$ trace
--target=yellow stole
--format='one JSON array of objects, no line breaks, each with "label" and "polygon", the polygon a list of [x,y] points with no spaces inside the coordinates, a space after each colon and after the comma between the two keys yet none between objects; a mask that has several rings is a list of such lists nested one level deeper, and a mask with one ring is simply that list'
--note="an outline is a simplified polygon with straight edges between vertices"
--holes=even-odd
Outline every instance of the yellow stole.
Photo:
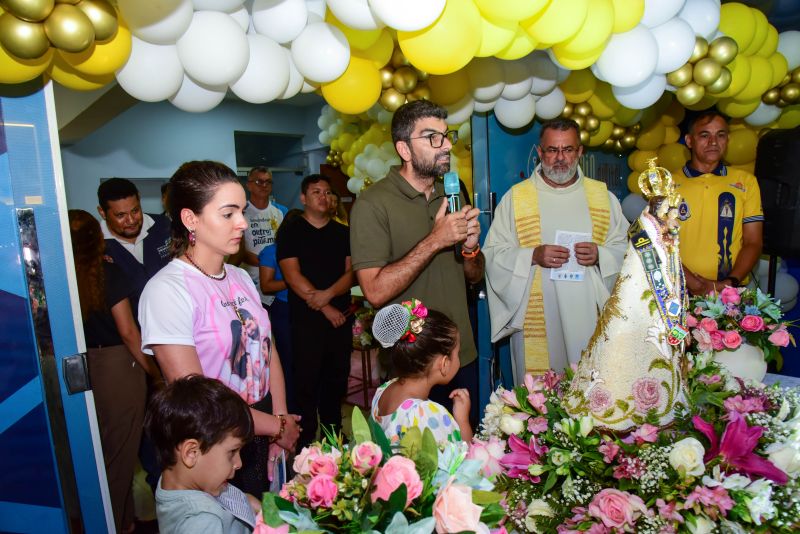
[{"label": "yellow stole", "polygon": [[[551,368],[549,360],[542,289],[542,268],[536,268],[531,287],[523,328],[526,370],[533,374],[541,374]],[[535,248],[541,244],[541,230],[537,188],[533,179],[528,179],[512,187],[512,194],[515,218],[515,226],[520,246],[524,248]],[[592,240],[599,245],[605,244],[610,226],[610,204],[606,184],[599,181],[584,177],[583,184],[592,223]]]}]

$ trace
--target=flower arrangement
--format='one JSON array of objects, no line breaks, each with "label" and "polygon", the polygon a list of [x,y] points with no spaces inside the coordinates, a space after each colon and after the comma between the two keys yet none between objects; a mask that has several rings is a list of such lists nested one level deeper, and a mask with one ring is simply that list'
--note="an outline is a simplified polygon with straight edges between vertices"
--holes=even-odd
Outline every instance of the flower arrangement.
[{"label": "flower arrangement", "polygon": [[303,449],[294,460],[295,477],[284,485],[279,495],[264,493],[256,534],[284,533],[300,531],[405,534],[429,534],[435,529],[439,533],[468,531],[490,534],[489,526],[496,524],[505,515],[499,503],[501,496],[492,491],[493,485],[480,474],[480,462],[466,459],[468,444],[447,443],[440,451],[429,429],[410,428],[394,451],[381,428],[373,422],[368,423],[356,407],[352,419],[354,439],[353,443],[344,443],[341,437],[328,435],[322,442]]},{"label": "flower arrangement", "polygon": [[373,345],[374,341],[372,334],[372,325],[375,314],[375,308],[365,306],[357,309],[354,313],[354,322],[352,327],[353,339],[353,347],[357,349],[364,349],[369,348]]},{"label": "flower arrangement", "polygon": [[789,323],[781,322],[782,314],[779,301],[756,289],[726,287],[721,292],[692,298],[689,309],[693,312],[687,315],[687,325],[691,330],[692,337],[697,344],[697,351],[714,351],[735,350],[744,342],[761,348],[766,362],[775,361],[779,370],[783,364],[779,348],[795,342],[788,330]]},{"label": "flower arrangement", "polygon": [[677,404],[675,421],[663,429],[646,422],[627,435],[618,435],[595,425],[593,417],[569,418],[561,404],[573,372],[526,376],[523,384],[510,390],[498,389],[487,406],[480,435],[475,438],[467,457],[482,461],[482,473],[495,483],[495,490],[505,494],[506,528],[520,532],[594,533],[627,532],[647,533],[706,532],[792,532],[800,527],[800,389],[784,390],[777,386],[752,387],[735,378],[711,358],[711,353],[687,354],[686,404]]}]

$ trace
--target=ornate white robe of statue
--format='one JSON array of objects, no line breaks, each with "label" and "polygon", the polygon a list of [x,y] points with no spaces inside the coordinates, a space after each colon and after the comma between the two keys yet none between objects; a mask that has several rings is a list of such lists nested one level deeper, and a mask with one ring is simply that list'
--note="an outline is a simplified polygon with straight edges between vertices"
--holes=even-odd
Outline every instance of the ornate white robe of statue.
[{"label": "ornate white robe of statue", "polygon": [[[486,273],[488,300],[491,320],[491,334],[493,343],[511,334],[512,362],[515,382],[520,383],[526,371],[522,331],[531,286],[536,269],[543,269],[541,278],[550,368],[560,371],[571,363],[577,363],[593,331],[600,312],[617,277],[626,248],[628,223],[615,196],[609,192],[610,221],[606,241],[598,245],[598,264],[587,269],[584,281],[550,281],[550,269],[530,264],[534,248],[521,248],[516,228],[512,194],[510,190],[499,203],[482,250],[486,258]],[[579,168],[579,179],[568,187],[555,189],[544,182],[538,168],[530,180],[534,180],[538,195],[542,244],[553,244],[557,230],[592,234],[592,223],[584,187],[584,175]]]}]

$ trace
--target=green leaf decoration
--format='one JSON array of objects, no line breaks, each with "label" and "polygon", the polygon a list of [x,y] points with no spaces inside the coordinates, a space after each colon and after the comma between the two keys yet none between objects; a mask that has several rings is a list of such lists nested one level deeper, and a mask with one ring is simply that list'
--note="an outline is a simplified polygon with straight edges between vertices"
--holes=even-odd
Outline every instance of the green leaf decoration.
[{"label": "green leaf decoration", "polygon": [[617,399],[616,402],[616,406],[621,410],[626,413],[629,409],[629,403],[621,399]]},{"label": "green leaf decoration", "polygon": [[358,407],[354,407],[351,418],[351,422],[353,433],[353,437],[357,445],[367,441],[371,441],[372,438],[369,425],[362,412]]},{"label": "green leaf decoration", "polygon": [[389,497],[387,513],[391,516],[397,512],[401,512],[406,508],[407,494],[407,488],[405,484],[401,484]]},{"label": "green leaf decoration", "polygon": [[497,503],[492,503],[484,507],[480,517],[480,521],[489,526],[495,526],[505,515],[505,510]]},{"label": "green leaf decoration", "polygon": [[654,359],[651,363],[647,371],[651,371],[654,369],[663,369],[672,372],[672,364],[664,359]]},{"label": "green leaf decoration", "polygon": [[434,436],[431,430],[426,427],[422,433],[421,448],[416,460],[416,464],[420,473],[421,479],[426,480],[434,474],[438,467],[438,460],[439,450]]},{"label": "green leaf decoration", "polygon": [[652,317],[656,312],[657,310],[657,304],[654,300],[650,300],[648,303],[649,312]]},{"label": "green leaf decoration", "polygon": [[550,471],[548,476],[545,482],[542,492],[543,495],[547,493],[555,484],[557,479],[557,475],[555,471]]},{"label": "green leaf decoration", "polygon": [[495,503],[499,503],[502,499],[502,495],[496,492],[473,489],[472,492],[472,500],[474,504],[481,506],[485,506],[489,504]]},{"label": "green leaf decoration", "polygon": [[372,430],[372,435],[376,444],[381,448],[385,460],[392,456],[392,449],[389,441],[380,425],[370,417],[369,422],[370,427]]},{"label": "green leaf decoration", "polygon": [[408,458],[414,460],[420,452],[422,445],[422,433],[419,427],[409,427],[400,441],[400,449],[402,454]]},{"label": "green leaf decoration", "polygon": [[[265,492],[262,497],[262,512],[264,523],[271,527],[277,527],[285,523],[283,521],[279,515],[279,508],[275,501],[278,497],[274,494],[267,492]],[[285,511],[293,511],[293,506],[289,502],[289,509]]]}]

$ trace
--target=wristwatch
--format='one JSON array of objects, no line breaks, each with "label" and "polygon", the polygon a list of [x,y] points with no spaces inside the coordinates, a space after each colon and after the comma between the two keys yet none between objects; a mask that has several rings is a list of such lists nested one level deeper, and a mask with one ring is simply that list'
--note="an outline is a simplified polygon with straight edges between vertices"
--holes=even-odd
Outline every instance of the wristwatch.
[{"label": "wristwatch", "polygon": [[723,280],[728,280],[732,283],[730,285],[735,288],[740,286],[741,285],[741,281],[737,278],[733,276],[728,276]]}]

